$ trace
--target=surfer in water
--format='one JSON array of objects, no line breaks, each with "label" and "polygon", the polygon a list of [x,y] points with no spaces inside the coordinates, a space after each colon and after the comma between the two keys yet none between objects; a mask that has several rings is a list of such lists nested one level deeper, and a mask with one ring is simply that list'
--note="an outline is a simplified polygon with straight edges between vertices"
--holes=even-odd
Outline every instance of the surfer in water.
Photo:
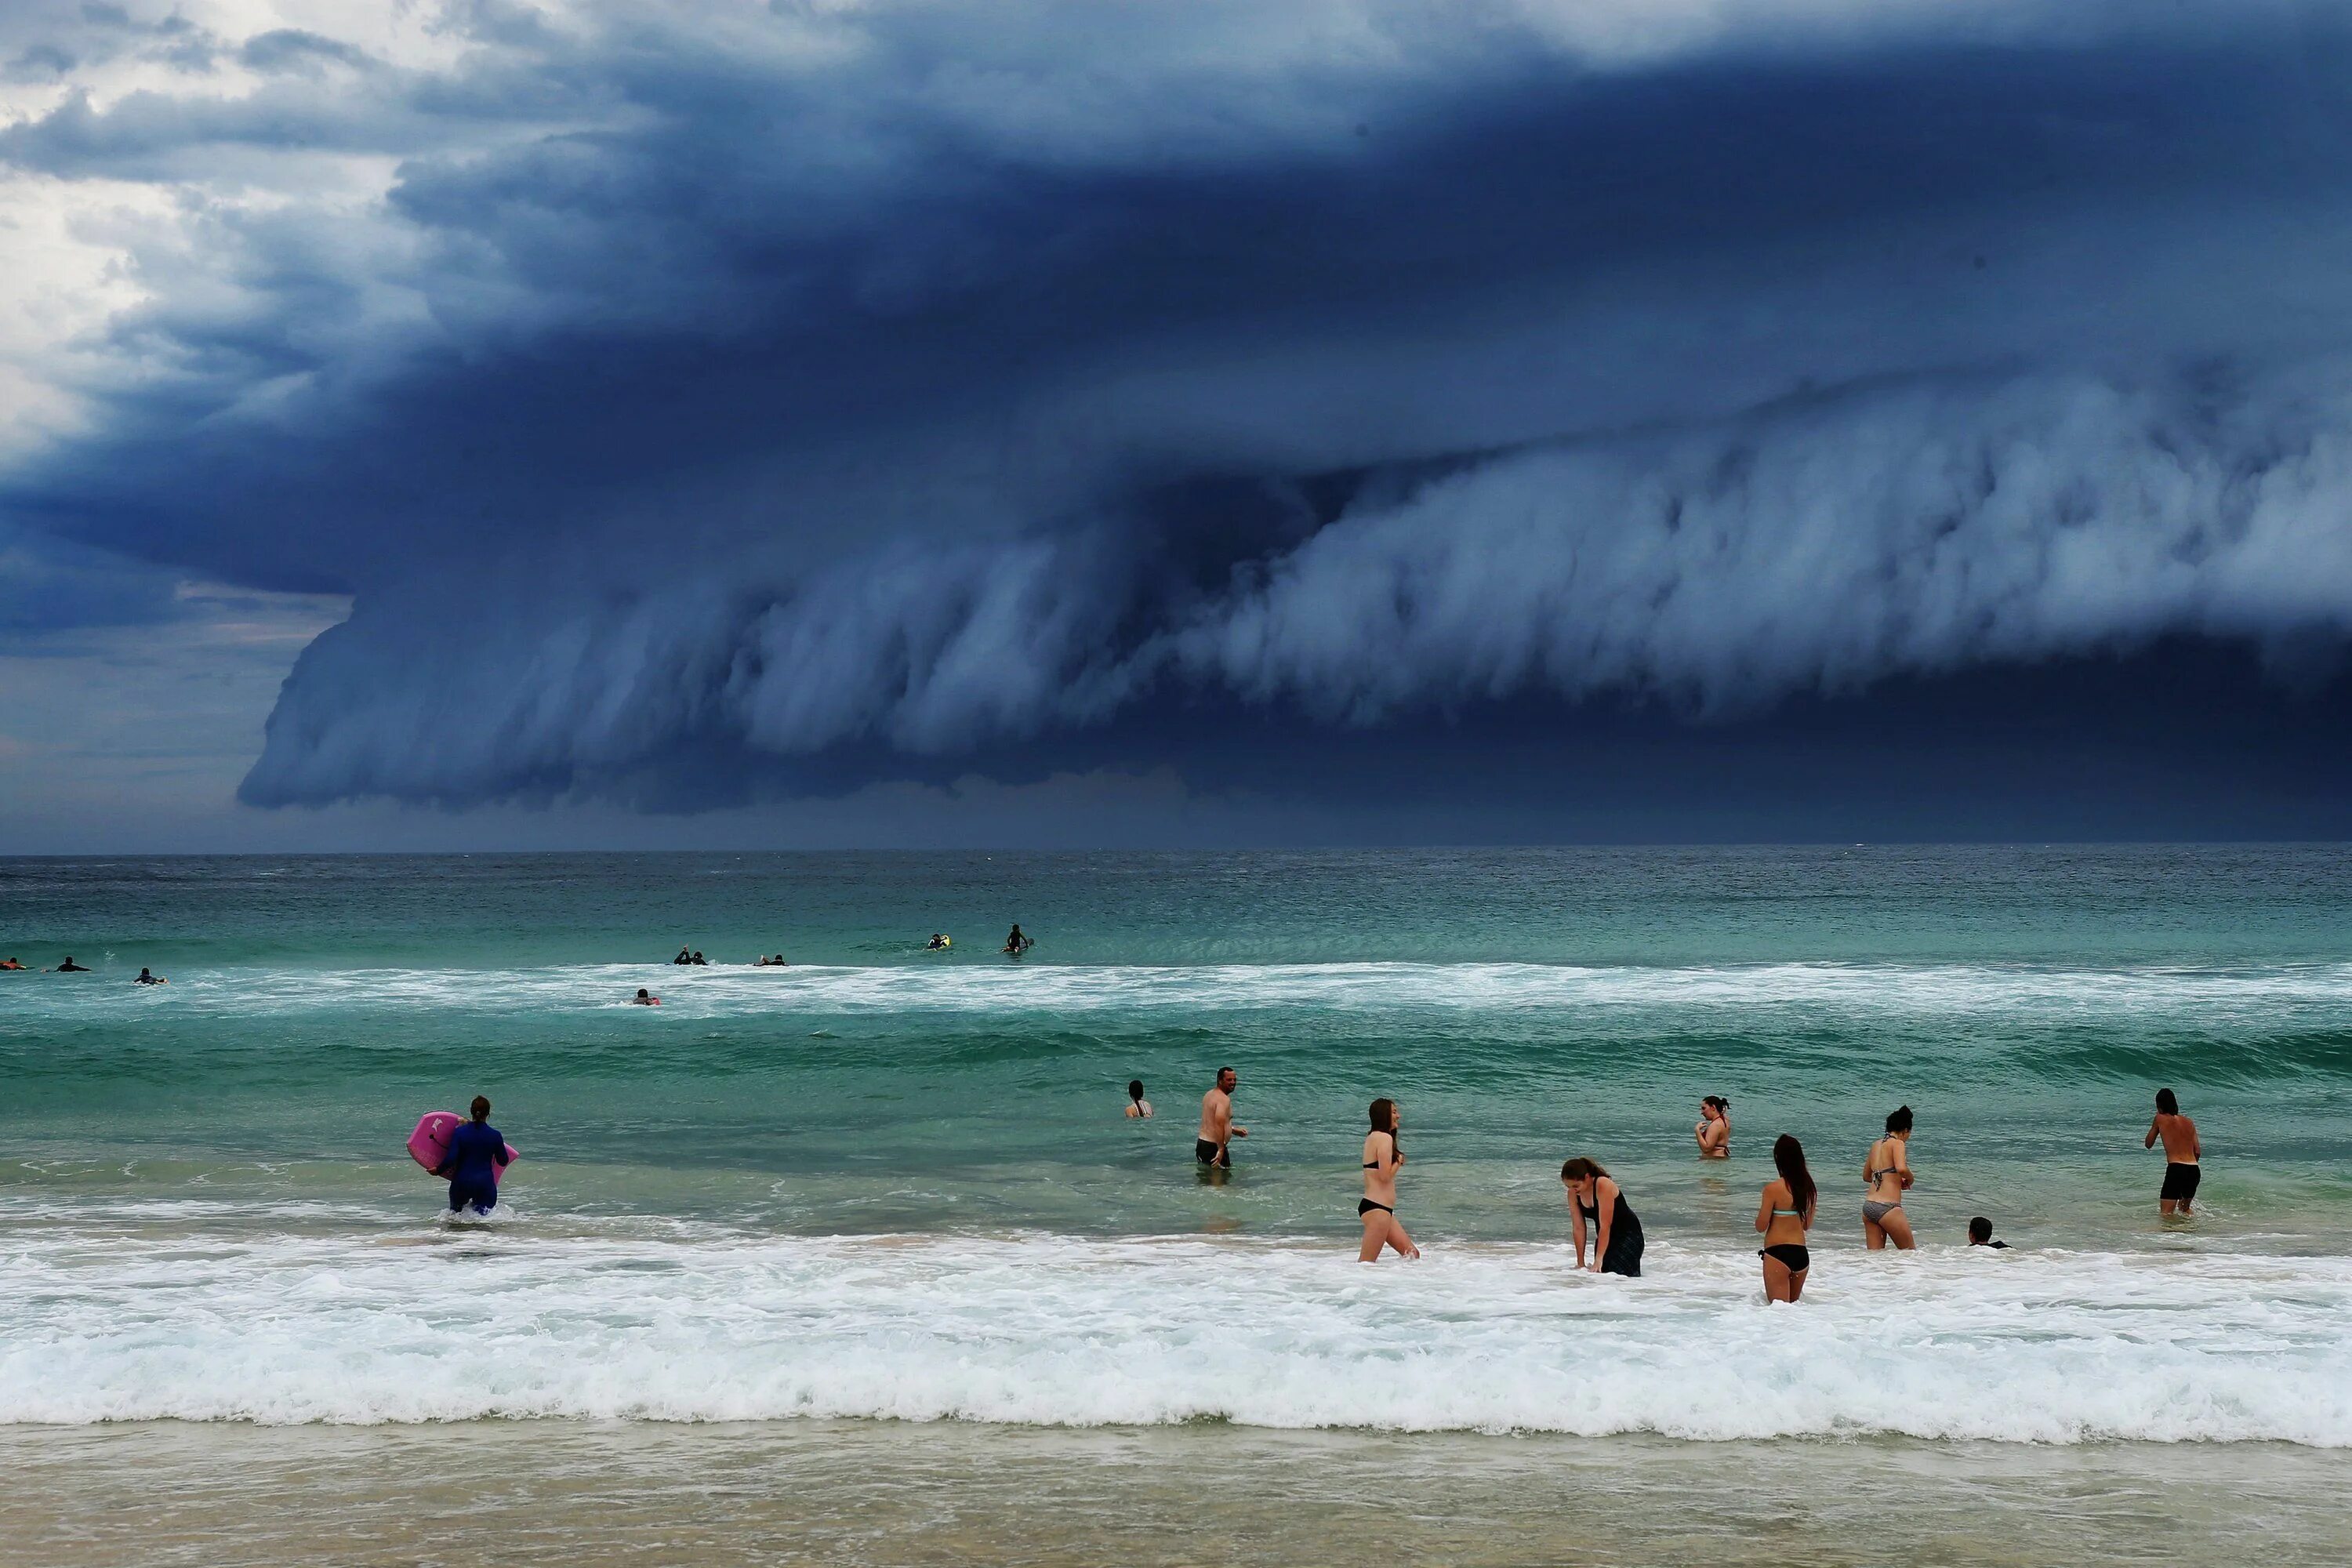
[{"label": "surfer in water", "polygon": [[1003,951],[1006,955],[1017,957],[1022,956],[1028,948],[1034,945],[1033,939],[1028,938],[1022,931],[1021,927],[1016,923],[1012,928]]},{"label": "surfer in water", "polygon": [[78,964],[70,955],[67,955],[52,973],[92,973],[88,967]]},{"label": "surfer in water", "polygon": [[434,1173],[450,1179],[449,1209],[453,1214],[470,1207],[475,1214],[487,1215],[498,1203],[497,1172],[509,1162],[503,1136],[487,1121],[492,1105],[487,1097],[477,1096],[470,1104],[471,1121],[457,1128],[450,1136],[444,1160]]},{"label": "surfer in water", "polygon": [[677,955],[669,963],[676,966],[687,966],[694,963],[694,957],[687,947],[682,946]]},{"label": "surfer in water", "polygon": [[154,975],[149,967],[143,966],[133,983],[144,985],[157,985],[168,984],[168,979]]},{"label": "surfer in water", "polygon": [[632,1001],[632,1005],[661,1005],[661,999],[650,994],[648,988],[639,988]]},{"label": "surfer in water", "polygon": [[26,967],[12,955],[4,960],[0,960],[0,971],[22,971]]},{"label": "surfer in water", "polygon": [[951,939],[944,933],[936,932],[931,935],[927,946],[929,951],[942,951],[951,946]]}]

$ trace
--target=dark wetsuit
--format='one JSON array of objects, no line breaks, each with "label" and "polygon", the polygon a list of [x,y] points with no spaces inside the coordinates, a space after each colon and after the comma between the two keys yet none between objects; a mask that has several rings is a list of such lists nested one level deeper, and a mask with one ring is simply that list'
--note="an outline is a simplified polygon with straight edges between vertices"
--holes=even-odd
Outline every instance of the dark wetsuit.
[{"label": "dark wetsuit", "polygon": [[[1624,1198],[1621,1189],[1615,1199],[1607,1253],[1601,1259],[1601,1271],[1632,1277],[1640,1277],[1644,1238],[1640,1223]],[[1595,1226],[1597,1245],[1598,1207],[1579,1203],[1578,1209],[1588,1223]]]},{"label": "dark wetsuit", "polygon": [[470,1121],[460,1126],[451,1136],[444,1162],[438,1170],[450,1177],[449,1209],[454,1213],[470,1205],[477,1213],[487,1214],[498,1202],[497,1172],[508,1162],[502,1135],[488,1124]]}]

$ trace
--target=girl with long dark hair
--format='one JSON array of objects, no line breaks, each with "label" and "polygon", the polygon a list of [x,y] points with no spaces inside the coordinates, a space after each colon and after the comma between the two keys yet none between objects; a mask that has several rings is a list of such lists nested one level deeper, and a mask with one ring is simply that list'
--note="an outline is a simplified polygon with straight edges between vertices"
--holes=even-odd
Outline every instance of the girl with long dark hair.
[{"label": "girl with long dark hair", "polygon": [[1619,1184],[1598,1162],[1579,1156],[1564,1163],[1560,1175],[1570,1206],[1579,1269],[1586,1266],[1586,1228],[1589,1222],[1596,1228],[1591,1270],[1639,1278],[1644,1237],[1641,1224],[1626,1201]]},{"label": "girl with long dark hair", "polygon": [[1763,1186],[1755,1228],[1763,1235],[1765,1244],[1759,1250],[1768,1300],[1793,1302],[1801,1298],[1810,1263],[1807,1235],[1817,1212],[1818,1193],[1798,1139],[1784,1133],[1777,1139],[1771,1153],[1778,1175]]},{"label": "girl with long dark hair", "polygon": [[1904,1193],[1912,1186],[1914,1178],[1907,1161],[1907,1145],[1913,1128],[1913,1112],[1906,1103],[1885,1118],[1885,1136],[1873,1144],[1865,1159],[1864,1175],[1866,1194],[1863,1207],[1865,1247],[1872,1250],[1883,1250],[1890,1239],[1901,1250],[1914,1249],[1916,1242],[1903,1209]]},{"label": "girl with long dark hair", "polygon": [[1362,1227],[1360,1262],[1377,1262],[1385,1246],[1404,1258],[1418,1258],[1421,1253],[1395,1215],[1397,1173],[1404,1161],[1397,1138],[1402,1115],[1393,1101],[1384,1097],[1370,1104],[1370,1129],[1363,1144],[1362,1160],[1364,1194],[1358,1206]]}]

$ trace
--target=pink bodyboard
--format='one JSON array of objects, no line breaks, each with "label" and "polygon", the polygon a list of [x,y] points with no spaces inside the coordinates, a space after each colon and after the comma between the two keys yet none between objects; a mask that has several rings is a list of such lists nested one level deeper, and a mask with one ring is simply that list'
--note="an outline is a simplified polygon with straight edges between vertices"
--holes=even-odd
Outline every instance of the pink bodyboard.
[{"label": "pink bodyboard", "polygon": [[[456,1129],[467,1121],[467,1118],[445,1110],[427,1113],[421,1119],[407,1142],[408,1151],[415,1161],[429,1172],[436,1170],[446,1157],[449,1142]],[[519,1158],[519,1152],[509,1144],[504,1147],[509,1163]],[[503,1166],[493,1170],[494,1184],[503,1173]]]}]

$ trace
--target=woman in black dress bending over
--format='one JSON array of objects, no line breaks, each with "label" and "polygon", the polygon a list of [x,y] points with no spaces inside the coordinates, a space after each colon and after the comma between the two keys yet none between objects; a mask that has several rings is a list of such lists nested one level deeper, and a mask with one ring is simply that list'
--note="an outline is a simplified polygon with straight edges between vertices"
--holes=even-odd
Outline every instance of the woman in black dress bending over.
[{"label": "woman in black dress bending over", "polygon": [[1591,1270],[1639,1278],[1644,1240],[1640,1222],[1628,1205],[1618,1184],[1598,1162],[1579,1156],[1564,1163],[1560,1174],[1570,1205],[1579,1269],[1586,1268],[1586,1228],[1589,1221],[1597,1227]]}]

